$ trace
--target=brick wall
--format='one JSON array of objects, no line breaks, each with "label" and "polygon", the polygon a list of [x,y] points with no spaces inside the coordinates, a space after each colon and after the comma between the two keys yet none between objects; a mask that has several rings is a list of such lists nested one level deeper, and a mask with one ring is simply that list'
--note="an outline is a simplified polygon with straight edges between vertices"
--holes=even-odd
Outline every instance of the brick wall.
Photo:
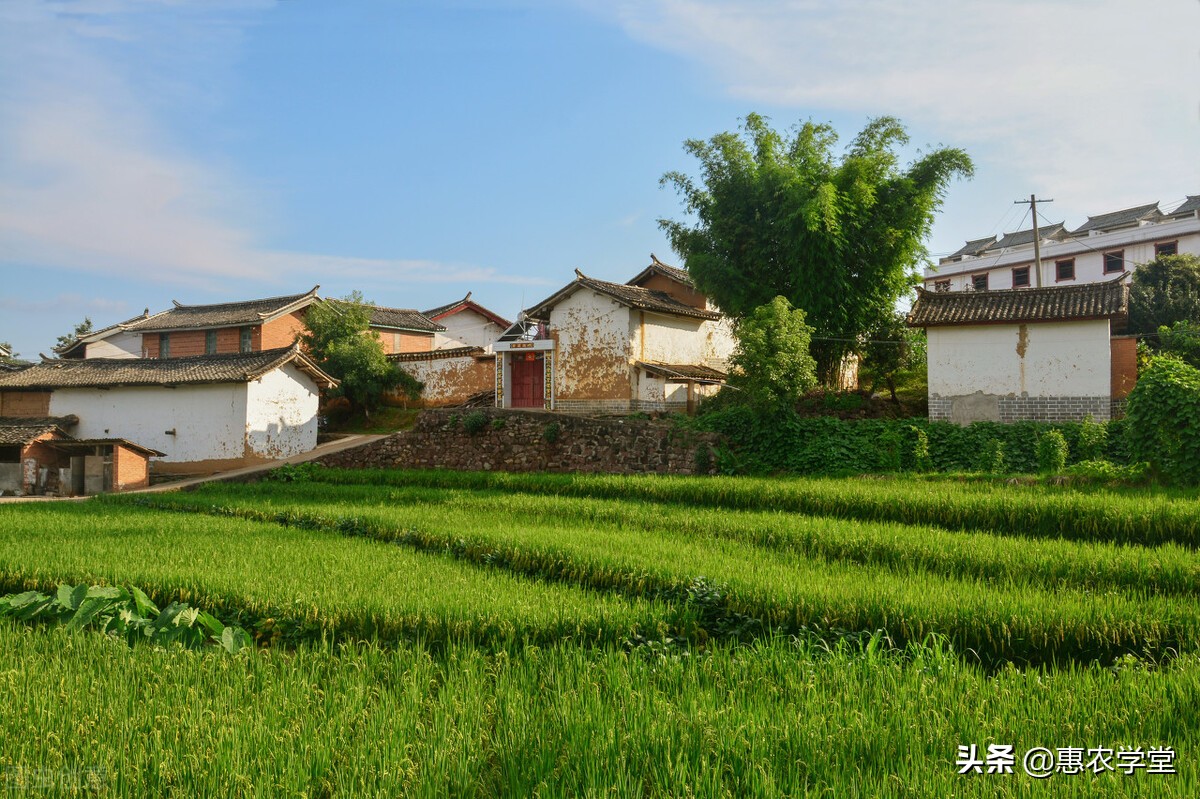
[{"label": "brick wall", "polygon": [[385,354],[428,352],[432,350],[434,335],[430,334],[406,333],[392,330],[372,329],[377,333]]},{"label": "brick wall", "polygon": [[300,310],[267,322],[261,326],[259,344],[256,349],[266,350],[292,346],[305,330],[304,317],[304,311]]},{"label": "brick wall", "polygon": [[[1096,421],[1107,421],[1111,418],[1112,402],[1109,397],[1036,397],[1009,395],[995,398],[999,412],[998,421],[1005,423],[1020,421],[1081,421],[1089,415]],[[953,421],[953,398],[930,396],[928,415],[931,420]]]},{"label": "brick wall", "polygon": [[46,417],[50,415],[49,410],[51,392],[31,391],[1,391],[0,396],[0,416],[28,418],[35,418]]},{"label": "brick wall", "polygon": [[120,491],[149,486],[148,471],[149,459],[146,455],[119,445],[114,445],[113,452],[113,491]]},{"label": "brick wall", "polygon": [[[494,409],[471,411],[441,409],[422,411],[413,428],[373,443],[318,458],[325,465],[352,468],[441,468],[476,470],[616,473],[621,474],[648,473],[695,474],[698,451],[703,447],[715,448],[721,438],[715,434],[680,431],[668,422],[634,419],[598,419],[538,411],[517,411]],[[482,413],[487,423],[475,434],[466,431],[463,422],[467,414]],[[557,424],[558,434],[556,441],[546,441],[546,429]]]}]

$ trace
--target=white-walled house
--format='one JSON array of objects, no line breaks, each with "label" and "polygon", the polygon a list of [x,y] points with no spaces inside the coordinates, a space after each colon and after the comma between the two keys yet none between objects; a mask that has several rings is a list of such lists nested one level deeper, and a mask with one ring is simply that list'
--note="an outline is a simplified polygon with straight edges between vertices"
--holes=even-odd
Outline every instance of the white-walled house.
[{"label": "white-walled house", "polygon": [[1114,402],[1122,400],[1129,370],[1137,371],[1131,339],[1113,339],[1114,324],[1119,328],[1128,314],[1128,289],[1120,276],[1108,282],[1003,291],[963,291],[940,292],[921,289],[907,320],[910,326],[926,328],[928,345],[929,418],[933,420],[948,420],[963,424],[978,421],[1011,422],[1021,420],[1064,421],[1081,420],[1089,416],[1098,421],[1111,419]]},{"label": "white-walled house", "polygon": [[[1170,212],[1164,212],[1154,203],[1091,217],[1077,229],[1068,232],[1063,223],[1040,226],[1038,234],[1042,267],[1040,287],[1059,286],[1104,281],[1132,272],[1137,265],[1149,262],[1161,255],[1190,253],[1200,255],[1200,196],[1196,194]],[[960,250],[940,260],[937,268],[927,268],[924,273],[924,288],[939,291],[987,290],[1039,287],[1038,276],[1034,269],[1033,233],[1031,229],[967,242]]]},{"label": "white-walled house", "polygon": [[463,348],[479,348],[489,353],[491,345],[511,326],[511,322],[471,299],[473,292],[468,292],[466,296],[457,301],[421,312],[425,316],[445,329],[436,333],[433,342],[433,351]]},{"label": "white-walled house", "polygon": [[724,381],[734,343],[731,323],[696,290],[686,271],[663,264],[652,257],[653,263],[625,285],[598,280],[576,271],[576,280],[531,308],[493,346],[496,358],[496,403],[499,407],[534,408],[591,413],[642,411],[691,410],[704,397],[713,394]]},{"label": "white-walled house", "polygon": [[337,384],[296,346],[256,352],[162,358],[49,360],[20,372],[0,376],[0,406],[16,409],[26,416],[78,417],[75,436],[85,439],[123,438],[163,453],[155,465],[158,471],[211,471],[291,456],[313,449],[316,445],[319,390]]}]

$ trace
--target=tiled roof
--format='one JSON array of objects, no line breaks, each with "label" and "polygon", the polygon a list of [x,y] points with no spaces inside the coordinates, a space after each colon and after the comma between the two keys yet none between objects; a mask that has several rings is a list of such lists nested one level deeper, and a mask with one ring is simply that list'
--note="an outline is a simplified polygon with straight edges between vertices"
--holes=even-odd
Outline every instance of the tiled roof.
[{"label": "tiled roof", "polygon": [[627,283],[627,285],[637,285],[648,276],[655,273],[660,274],[687,286],[695,288],[690,274],[686,270],[671,266],[659,261],[655,255],[651,252],[652,263]]},{"label": "tiled roof", "polygon": [[60,451],[75,452],[98,446],[118,445],[139,452],[148,456],[164,457],[166,453],[141,445],[124,438],[104,438],[82,439],[69,438],[55,441],[49,445]]},{"label": "tiled roof", "polygon": [[475,345],[422,352],[400,353],[388,354],[388,359],[395,362],[411,362],[430,361],[472,356],[479,356],[484,354],[484,349]]},{"label": "tiled roof", "polygon": [[148,358],[56,360],[45,361],[22,371],[0,376],[0,389],[50,389],[74,387],[161,386],[248,382],[292,362],[321,386],[336,385],[336,381],[324,372],[297,347],[286,347],[260,352],[153,359]]},{"label": "tiled roof", "polygon": [[724,382],[727,376],[724,372],[703,365],[687,364],[670,364],[652,363],[637,361],[637,366],[651,373],[660,375],[671,380],[691,380],[701,382]]},{"label": "tiled roof", "polygon": [[204,305],[185,305],[175,302],[175,307],[121,327],[126,331],[149,332],[254,325],[305,306],[317,298],[316,292],[319,287],[315,287],[307,293],[238,302]]},{"label": "tiled roof", "polygon": [[78,418],[73,416],[67,417],[46,417],[34,418],[0,417],[0,445],[23,445],[48,432],[57,431],[64,435],[63,428],[71,426],[78,423]]},{"label": "tiled roof", "polygon": [[582,286],[610,297],[620,303],[634,309],[711,320],[720,319],[720,313],[699,309],[682,303],[663,292],[630,285],[612,283],[587,277],[576,269],[576,280],[529,310],[528,315],[535,318],[545,318],[554,305]]},{"label": "tiled roof", "polygon": [[424,311],[423,315],[433,320],[443,316],[447,316],[462,310],[471,310],[481,315],[503,328],[509,327],[512,322],[471,300],[472,292],[468,292],[464,298],[455,302]]},{"label": "tiled roof", "polygon": [[908,316],[908,324],[914,328],[946,325],[973,325],[997,323],[1046,322],[1122,317],[1128,312],[1128,290],[1120,277],[1107,282],[1025,289],[941,292],[917,288],[917,299]]},{"label": "tiled roof", "polygon": [[1091,217],[1078,229],[1071,231],[1071,235],[1076,235],[1094,230],[1102,231],[1131,224],[1148,219],[1158,219],[1163,216],[1159,210],[1157,202],[1145,205]]},{"label": "tiled roof", "polygon": [[995,245],[997,241],[997,237],[993,234],[992,236],[976,240],[969,241],[959,250],[942,259],[942,262],[950,261],[960,259],[964,256],[976,256]]},{"label": "tiled roof", "polygon": [[83,345],[104,339],[118,332],[130,329],[132,325],[151,318],[147,308],[143,313],[122,322],[117,323],[101,329],[95,330],[73,339],[60,347],[55,347],[54,351],[61,357],[69,358],[76,357],[80,358],[84,357],[83,349],[77,353],[73,351]]},{"label": "tiled roof", "polygon": [[32,363],[22,360],[9,357],[0,357],[0,373],[19,371],[31,367]]},{"label": "tiled roof", "polygon": [[1189,215],[1194,215],[1200,208],[1200,194],[1193,196],[1188,196],[1185,202],[1171,212],[1168,216],[1175,217]]},{"label": "tiled roof", "polygon": [[377,306],[367,306],[370,313],[370,322],[372,327],[380,327],[420,332],[431,332],[445,331],[445,327],[436,323],[420,312],[414,309],[402,309]]},{"label": "tiled roof", "polygon": [[[1006,234],[1001,238],[994,245],[987,247],[985,251],[992,251],[1025,245],[1033,244],[1033,230],[1031,229]],[[1038,227],[1038,234],[1041,240],[1061,238],[1065,237],[1065,227],[1063,222]]]}]

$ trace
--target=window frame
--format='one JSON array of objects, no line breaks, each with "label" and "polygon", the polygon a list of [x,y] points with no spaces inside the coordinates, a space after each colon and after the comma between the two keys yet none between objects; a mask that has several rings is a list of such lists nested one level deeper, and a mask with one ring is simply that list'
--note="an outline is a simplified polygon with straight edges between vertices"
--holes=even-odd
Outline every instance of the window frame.
[{"label": "window frame", "polygon": [[170,358],[170,336],[169,332],[160,332],[158,340],[159,358]]},{"label": "window frame", "polygon": [[218,345],[217,340],[217,332],[215,329],[205,331],[205,355],[213,355],[217,354],[217,349]]},{"label": "window frame", "polygon": [[[1056,282],[1070,282],[1076,280],[1076,269],[1075,258],[1055,260],[1055,266]],[[1063,277],[1063,270],[1064,266],[1069,266],[1070,270],[1070,277]]]},{"label": "window frame", "polygon": [[[1178,245],[1178,239],[1173,240],[1154,243],[1154,254],[1155,258],[1167,256],[1177,255],[1179,254]],[[1170,247],[1173,251],[1168,253],[1160,251],[1161,249],[1166,247]]]},{"label": "window frame", "polygon": [[937,293],[945,293],[951,291],[951,280],[948,278],[933,281],[933,290]]},{"label": "window frame", "polygon": [[249,353],[253,351],[252,326],[242,326],[239,331],[239,353]]},{"label": "window frame", "polygon": [[[1025,265],[1023,266],[1016,266],[1012,267],[1012,284],[1013,288],[1027,288],[1032,286],[1032,269],[1031,265]],[[1017,274],[1018,270],[1024,270],[1024,282],[1019,285],[1017,281]]]},{"label": "window frame", "polygon": [[[971,277],[972,290],[977,291],[985,291],[989,290],[989,272],[975,273]],[[981,289],[978,284],[981,278],[984,286]]]},{"label": "window frame", "polygon": [[[1103,252],[1103,274],[1108,275],[1122,273],[1127,271],[1124,258],[1124,249],[1112,250]],[[1109,264],[1111,258],[1116,258],[1120,267],[1119,269],[1110,269]]]}]

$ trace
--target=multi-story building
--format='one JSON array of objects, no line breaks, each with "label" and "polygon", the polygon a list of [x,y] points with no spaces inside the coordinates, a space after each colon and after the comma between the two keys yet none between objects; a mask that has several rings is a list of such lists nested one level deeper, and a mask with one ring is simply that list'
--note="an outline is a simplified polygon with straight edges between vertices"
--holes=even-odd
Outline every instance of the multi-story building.
[{"label": "multi-story building", "polygon": [[1068,231],[1062,222],[1039,227],[1041,267],[1040,281],[1034,265],[1035,255],[1032,229],[967,242],[960,250],[942,259],[936,267],[924,270],[924,287],[932,291],[988,290],[1072,285],[1110,280],[1162,255],[1189,253],[1200,255],[1200,195],[1195,195],[1169,212],[1164,212],[1154,203],[1090,217],[1078,228]]}]

